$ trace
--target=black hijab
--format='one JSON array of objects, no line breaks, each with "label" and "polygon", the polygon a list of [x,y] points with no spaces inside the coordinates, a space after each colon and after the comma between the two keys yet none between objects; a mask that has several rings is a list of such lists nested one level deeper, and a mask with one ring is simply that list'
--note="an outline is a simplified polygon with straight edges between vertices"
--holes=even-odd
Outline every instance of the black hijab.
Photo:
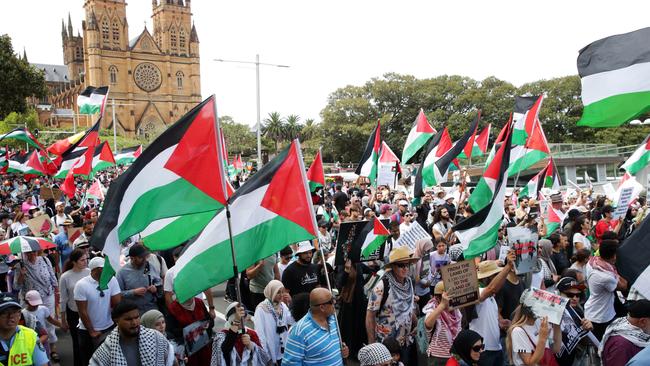
[{"label": "black hijab", "polygon": [[451,353],[459,356],[463,361],[469,365],[473,365],[477,363],[471,357],[471,349],[476,342],[483,339],[480,334],[474,331],[470,330],[462,330],[457,336],[453,342],[451,349]]}]

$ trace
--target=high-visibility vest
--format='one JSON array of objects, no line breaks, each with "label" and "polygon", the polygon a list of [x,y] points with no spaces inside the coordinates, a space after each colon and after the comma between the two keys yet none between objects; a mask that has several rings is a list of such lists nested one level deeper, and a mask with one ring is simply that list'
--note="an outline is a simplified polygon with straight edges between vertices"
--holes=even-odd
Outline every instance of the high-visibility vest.
[{"label": "high-visibility vest", "polygon": [[[38,338],[36,332],[29,328],[19,325],[20,331],[17,331],[14,337],[14,340],[9,352],[8,366],[16,366],[33,365],[32,355]],[[0,366],[5,366],[4,364],[0,363]]]}]

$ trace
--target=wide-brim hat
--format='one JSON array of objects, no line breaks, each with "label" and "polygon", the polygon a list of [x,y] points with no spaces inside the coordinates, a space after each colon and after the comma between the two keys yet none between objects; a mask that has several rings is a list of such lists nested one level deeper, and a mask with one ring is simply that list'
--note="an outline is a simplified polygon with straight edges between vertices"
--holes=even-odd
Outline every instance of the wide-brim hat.
[{"label": "wide-brim hat", "polygon": [[440,281],[435,285],[434,290],[434,295],[441,295],[444,293],[445,289],[444,282],[442,281]]},{"label": "wide-brim hat", "polygon": [[388,261],[384,266],[390,266],[394,264],[401,263],[412,263],[418,261],[420,257],[415,257],[413,253],[408,246],[404,245],[394,249],[390,252],[389,256]]},{"label": "wide-brim hat", "polygon": [[303,241],[298,244],[298,247],[295,253],[295,255],[296,255],[307,252],[311,252],[315,250],[315,249],[311,243],[310,241]]},{"label": "wide-brim hat", "polygon": [[489,277],[498,273],[503,269],[497,265],[497,261],[493,260],[487,260],[479,263],[478,267],[478,271],[477,275],[478,279],[481,279]]},{"label": "wide-brim hat", "polygon": [[74,224],[74,221],[71,219],[65,219],[63,223],[60,225],[65,226],[70,226]]}]

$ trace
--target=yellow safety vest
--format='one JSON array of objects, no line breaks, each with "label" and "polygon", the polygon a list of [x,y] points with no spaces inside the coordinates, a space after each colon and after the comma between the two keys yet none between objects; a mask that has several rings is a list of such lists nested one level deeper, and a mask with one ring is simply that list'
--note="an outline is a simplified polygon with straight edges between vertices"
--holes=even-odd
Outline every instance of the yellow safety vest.
[{"label": "yellow safety vest", "polygon": [[[8,366],[14,366],[33,365],[32,354],[38,338],[36,332],[29,328],[19,325],[20,331],[17,331],[14,337],[14,340],[9,352]],[[0,366],[5,366],[4,364],[0,363]]]}]

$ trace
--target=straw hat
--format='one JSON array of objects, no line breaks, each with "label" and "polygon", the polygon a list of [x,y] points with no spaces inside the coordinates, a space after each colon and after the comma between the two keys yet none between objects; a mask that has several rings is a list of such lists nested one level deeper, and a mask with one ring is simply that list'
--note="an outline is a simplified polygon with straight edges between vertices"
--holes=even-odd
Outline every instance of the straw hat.
[{"label": "straw hat", "polygon": [[440,281],[435,285],[434,290],[434,295],[442,295],[445,290],[444,282],[442,281]]},{"label": "straw hat", "polygon": [[486,260],[488,261],[483,261],[479,263],[478,268],[478,279],[481,279],[486,278],[498,273],[503,269],[497,265],[497,261],[493,260]]},{"label": "straw hat", "polygon": [[390,252],[389,257],[389,261],[384,266],[389,266],[393,264],[407,262],[412,263],[417,261],[420,257],[415,257],[413,253],[408,246],[404,245],[394,249]]}]

